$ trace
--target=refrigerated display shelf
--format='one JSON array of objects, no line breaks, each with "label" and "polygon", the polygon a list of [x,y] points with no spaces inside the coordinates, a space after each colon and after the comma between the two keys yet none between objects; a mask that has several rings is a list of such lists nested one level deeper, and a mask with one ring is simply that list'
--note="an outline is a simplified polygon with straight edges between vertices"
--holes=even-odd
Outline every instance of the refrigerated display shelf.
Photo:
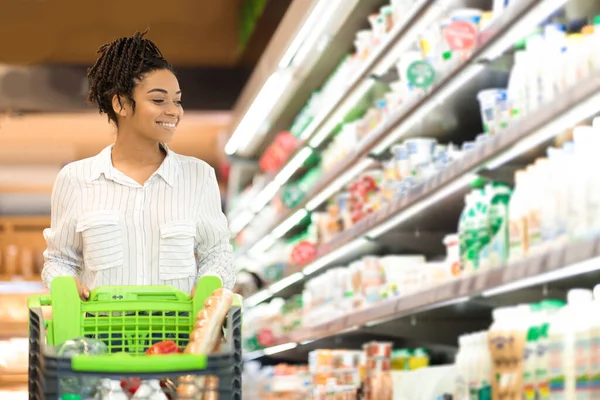
[{"label": "refrigerated display shelf", "polygon": [[[319,146],[308,145],[312,138],[322,129],[327,122],[331,120],[335,113],[344,103],[348,101],[351,95],[358,90],[360,84],[368,81],[379,64],[384,58],[402,39],[406,37],[407,33],[411,28],[435,1],[433,0],[420,0],[413,7],[402,22],[398,23],[388,35],[386,40],[379,46],[375,50],[348,82],[338,98],[323,109],[309,125],[301,136],[299,145],[297,150],[281,168],[277,173],[271,174],[271,181],[281,181],[282,171],[288,170],[293,162],[294,158],[299,156],[300,152],[305,148],[315,148]],[[291,173],[286,172],[286,181],[295,174],[296,170],[302,166],[296,166]],[[237,253],[241,255],[246,253],[255,243],[249,246],[246,246]],[[239,217],[243,210],[237,209],[231,214],[235,217]],[[256,195],[256,199],[260,197],[261,193],[269,191],[267,185]],[[269,196],[271,201],[277,192]],[[269,233],[270,229],[264,231],[263,234]],[[333,176],[338,175],[340,171],[336,172]],[[251,200],[248,204],[253,204]],[[278,225],[284,221],[279,221]],[[294,213],[289,213],[289,216]]]},{"label": "refrigerated display shelf", "polygon": [[[345,255],[341,248],[354,247],[358,240],[372,242],[389,230],[413,218],[423,211],[443,207],[442,200],[454,193],[468,190],[470,182],[475,175],[493,173],[495,169],[524,154],[600,111],[600,71],[587,80],[580,83],[520,122],[479,144],[458,162],[451,163],[447,168],[424,182],[412,188],[409,193],[368,216],[349,229],[337,235],[329,242],[318,247],[316,258],[312,263],[302,268],[294,266],[289,269],[294,274],[304,272],[304,277],[294,280],[291,284],[302,284],[307,277],[317,271],[339,262],[339,257],[331,256],[336,254]],[[274,295],[268,296],[262,291],[261,301],[266,301]],[[281,283],[275,283],[281,292]],[[248,301],[254,304],[253,300],[251,296]]]},{"label": "refrigerated display shelf", "polygon": [[[507,42],[506,38],[517,40],[508,36],[514,26],[532,13],[532,10],[543,10],[544,5],[558,3],[554,0],[539,1],[535,0],[525,0],[514,4],[492,23],[480,36],[477,48],[469,58],[440,81],[432,90],[429,95],[421,98],[415,99],[397,111],[376,129],[359,143],[355,150],[325,174],[321,178],[307,194],[302,202],[296,207],[283,213],[274,223],[268,224],[262,235],[256,240],[243,247],[237,254],[242,257],[265,238],[271,232],[284,223],[293,215],[300,210],[307,208],[308,204],[319,198],[321,203],[327,200],[322,194],[348,171],[353,171],[356,177],[370,165],[365,163],[362,168],[353,168],[360,160],[367,156],[403,123],[411,118],[415,118],[416,114],[426,108],[434,107],[442,102],[454,92],[460,91],[462,85],[479,73],[483,68],[480,64],[485,61],[489,55],[498,56],[513,44],[512,40]],[[351,177],[345,176],[349,181]]]},{"label": "refrigerated display shelf", "polygon": [[[521,260],[502,267],[489,270],[411,295],[389,299],[363,309],[354,311],[323,324],[301,328],[281,339],[269,348],[247,354],[251,358],[274,355],[281,352],[289,351],[316,341],[363,330],[366,334],[380,326],[408,317],[454,305],[474,303],[474,307],[483,300],[535,286],[547,284],[569,278],[600,271],[600,238],[593,238],[582,241],[549,247],[545,250]],[[543,291],[539,291],[539,297],[543,297]]]}]

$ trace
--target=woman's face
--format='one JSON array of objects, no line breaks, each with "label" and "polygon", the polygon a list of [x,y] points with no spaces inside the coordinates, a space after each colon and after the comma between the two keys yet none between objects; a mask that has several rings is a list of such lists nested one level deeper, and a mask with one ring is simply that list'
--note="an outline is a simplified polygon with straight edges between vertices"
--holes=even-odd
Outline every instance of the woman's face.
[{"label": "woman's face", "polygon": [[181,92],[178,81],[173,73],[168,70],[155,70],[145,75],[143,79],[137,84],[133,91],[133,98],[135,102],[135,110],[128,109],[125,118],[121,118],[120,123],[125,122],[128,128],[147,139],[160,142],[169,142],[172,138],[175,131],[183,115],[183,110],[181,100]]}]

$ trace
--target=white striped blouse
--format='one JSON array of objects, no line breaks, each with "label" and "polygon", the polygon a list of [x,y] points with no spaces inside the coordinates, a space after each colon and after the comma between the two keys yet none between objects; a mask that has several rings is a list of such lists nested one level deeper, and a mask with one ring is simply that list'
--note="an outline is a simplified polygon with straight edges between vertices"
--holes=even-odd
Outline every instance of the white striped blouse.
[{"label": "white striped blouse", "polygon": [[225,287],[232,288],[235,281],[232,246],[226,218],[221,209],[220,196],[214,169],[203,161],[174,153],[165,146],[167,156],[159,168],[143,186],[113,167],[111,157],[112,145],[96,156],[68,164],[60,171],[54,186],[51,203],[51,227],[44,231],[47,247],[42,279],[47,288],[55,276],[77,276],[90,288],[119,285],[170,285],[189,293],[200,276],[213,275],[220,276]]}]

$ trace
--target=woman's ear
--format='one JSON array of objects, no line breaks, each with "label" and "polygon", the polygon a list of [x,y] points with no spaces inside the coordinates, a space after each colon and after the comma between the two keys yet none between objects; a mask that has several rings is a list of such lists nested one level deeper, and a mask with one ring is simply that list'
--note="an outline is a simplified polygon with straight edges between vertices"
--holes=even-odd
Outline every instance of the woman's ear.
[{"label": "woman's ear", "polygon": [[127,115],[127,108],[126,108],[122,98],[118,95],[114,95],[112,99],[112,106],[115,113],[117,115],[121,117],[126,117]]}]

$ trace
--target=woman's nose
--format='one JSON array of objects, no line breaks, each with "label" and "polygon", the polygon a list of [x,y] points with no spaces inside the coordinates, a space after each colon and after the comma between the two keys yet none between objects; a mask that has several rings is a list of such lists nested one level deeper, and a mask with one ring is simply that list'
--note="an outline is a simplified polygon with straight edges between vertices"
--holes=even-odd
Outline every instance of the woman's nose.
[{"label": "woman's nose", "polygon": [[178,107],[174,104],[173,104],[167,108],[165,112],[168,116],[179,116],[180,111]]}]

